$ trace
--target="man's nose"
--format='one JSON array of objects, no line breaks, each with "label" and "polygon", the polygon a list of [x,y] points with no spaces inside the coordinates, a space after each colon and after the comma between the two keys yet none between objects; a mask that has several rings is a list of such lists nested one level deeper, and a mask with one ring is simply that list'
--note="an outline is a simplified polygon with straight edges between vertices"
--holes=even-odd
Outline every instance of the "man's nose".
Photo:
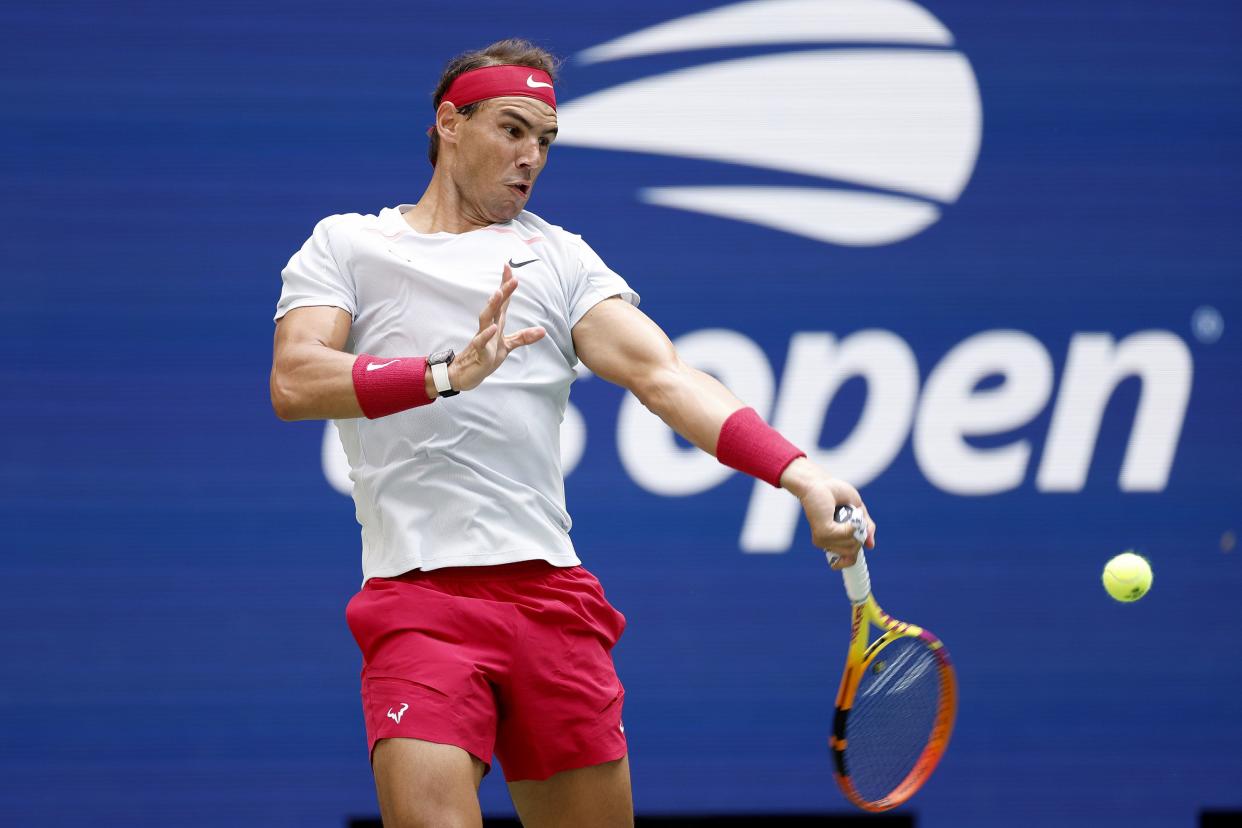
[{"label": "man's nose", "polygon": [[518,156],[517,163],[520,168],[529,168],[537,166],[540,156],[538,141],[523,142]]}]

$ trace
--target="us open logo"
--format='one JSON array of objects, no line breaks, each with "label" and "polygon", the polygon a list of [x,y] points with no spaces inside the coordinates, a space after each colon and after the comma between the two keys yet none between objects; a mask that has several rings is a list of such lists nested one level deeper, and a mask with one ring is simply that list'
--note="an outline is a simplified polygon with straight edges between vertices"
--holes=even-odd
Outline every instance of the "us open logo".
[{"label": "us open logo", "polygon": [[631,81],[560,104],[558,144],[699,159],[795,174],[824,182],[793,186],[646,186],[636,196],[647,203],[751,223],[838,245],[877,246],[904,240],[931,226],[963,192],[973,172],[981,144],[982,114],[977,81],[966,57],[954,49],[953,34],[927,10],[909,0],[753,0],[682,17],[589,48],[576,57],[580,64],[714,48],[790,44],[791,51],[717,61]]}]

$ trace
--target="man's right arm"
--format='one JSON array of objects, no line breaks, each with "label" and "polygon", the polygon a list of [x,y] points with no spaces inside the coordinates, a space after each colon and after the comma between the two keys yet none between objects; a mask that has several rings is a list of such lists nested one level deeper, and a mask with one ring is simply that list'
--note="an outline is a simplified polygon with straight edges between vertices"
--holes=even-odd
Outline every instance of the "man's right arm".
[{"label": "man's right arm", "polygon": [[272,405],[278,417],[284,421],[362,417],[352,379],[353,355],[343,351],[350,330],[351,316],[345,310],[330,306],[311,306],[292,309],[278,321],[275,330],[270,387]]},{"label": "man's right arm", "polygon": [[[355,382],[355,364],[360,358],[343,351],[351,326],[351,315],[343,309],[332,306],[306,306],[290,310],[276,323],[270,389],[272,404],[277,416],[286,421],[310,419],[343,419],[378,415],[373,393],[363,398],[373,400],[367,414],[359,401],[359,395],[367,391],[367,386],[359,387]],[[479,317],[479,330],[448,368],[453,389],[464,391],[473,389],[498,368],[512,350],[537,342],[545,336],[544,328],[526,328],[509,335],[504,335],[507,307],[519,283],[505,264],[500,287],[489,298]],[[389,412],[434,400],[438,396],[431,370],[423,370],[425,396],[423,400],[390,407]],[[369,365],[360,375],[369,377],[371,367],[382,369],[387,363]]]}]

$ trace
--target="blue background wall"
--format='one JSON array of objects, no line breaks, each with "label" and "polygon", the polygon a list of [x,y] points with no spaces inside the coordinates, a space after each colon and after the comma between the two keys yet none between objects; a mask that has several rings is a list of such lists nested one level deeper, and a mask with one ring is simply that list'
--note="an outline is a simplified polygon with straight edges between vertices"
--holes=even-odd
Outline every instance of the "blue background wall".
[{"label": "blue background wall", "polygon": [[[278,423],[266,396],[278,271],[321,216],[416,201],[430,172],[423,156],[429,92],[452,53],[518,33],[567,55],[714,4],[684,0],[585,9],[578,3],[335,4],[302,3],[7,4],[0,13],[0,134],[3,385],[0,544],[0,821],[9,824],[333,825],[375,809],[356,688],[358,657],[342,613],[359,580],[359,541],[351,503],[328,484],[321,461],[322,423]],[[930,626],[950,644],[962,680],[959,724],[942,768],[911,806],[924,826],[1191,826],[1200,807],[1242,807],[1242,669],[1237,641],[1242,552],[1226,551],[1239,524],[1242,208],[1241,11],[1229,0],[1179,2],[928,0],[975,71],[983,112],[982,148],[969,186],[927,231],[889,245],[847,248],[748,224],[641,203],[637,187],[687,183],[806,184],[807,179],[724,163],[556,146],[531,208],[582,235],[644,294],[644,308],[675,337],[714,327],[738,332],[762,348],[778,381],[794,333],[887,329],[911,346],[923,381],[952,347],[982,330],[1019,329],[1043,344],[1059,382],[1074,333],[1165,330],[1186,344],[1194,381],[1166,487],[1124,492],[1117,481],[1139,396],[1138,380],[1123,382],[1109,404],[1085,485],[1077,492],[1041,493],[1035,480],[1058,388],[1029,424],[972,443],[988,448],[1027,439],[1033,457],[1018,488],[982,496],[956,496],[929,482],[909,443],[863,492],[881,528],[872,568],[881,601],[895,614]],[[592,378],[573,390],[586,427],[586,453],[566,482],[578,551],[631,621],[616,658],[628,691],[626,718],[639,812],[847,811],[832,782],[825,741],[848,622],[846,599],[801,526],[783,554],[745,554],[738,543],[753,484],[739,476],[691,497],[662,497],[639,486],[618,459],[620,391]],[[781,44],[566,66],[561,101],[701,61],[798,49]],[[1155,564],[1155,589],[1135,606],[1112,603],[1098,583],[1105,559],[1134,546]],[[848,434],[862,406],[864,383],[852,381],[836,396],[820,444],[828,448]],[[1191,324],[1201,305],[1219,311],[1224,336],[1204,343]],[[496,773],[482,791],[490,813],[510,808]]]}]

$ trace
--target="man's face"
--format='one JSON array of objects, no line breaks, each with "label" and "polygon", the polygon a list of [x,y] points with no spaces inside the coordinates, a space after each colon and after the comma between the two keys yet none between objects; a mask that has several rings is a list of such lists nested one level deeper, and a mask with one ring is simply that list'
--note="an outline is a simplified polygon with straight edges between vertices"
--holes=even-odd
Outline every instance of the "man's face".
[{"label": "man's face", "polygon": [[479,217],[492,222],[504,222],[516,217],[524,208],[531,194],[535,181],[546,163],[548,150],[557,133],[556,111],[543,102],[532,98],[512,96],[485,100],[470,118],[464,120],[460,129],[453,177],[467,207],[481,213]]}]

